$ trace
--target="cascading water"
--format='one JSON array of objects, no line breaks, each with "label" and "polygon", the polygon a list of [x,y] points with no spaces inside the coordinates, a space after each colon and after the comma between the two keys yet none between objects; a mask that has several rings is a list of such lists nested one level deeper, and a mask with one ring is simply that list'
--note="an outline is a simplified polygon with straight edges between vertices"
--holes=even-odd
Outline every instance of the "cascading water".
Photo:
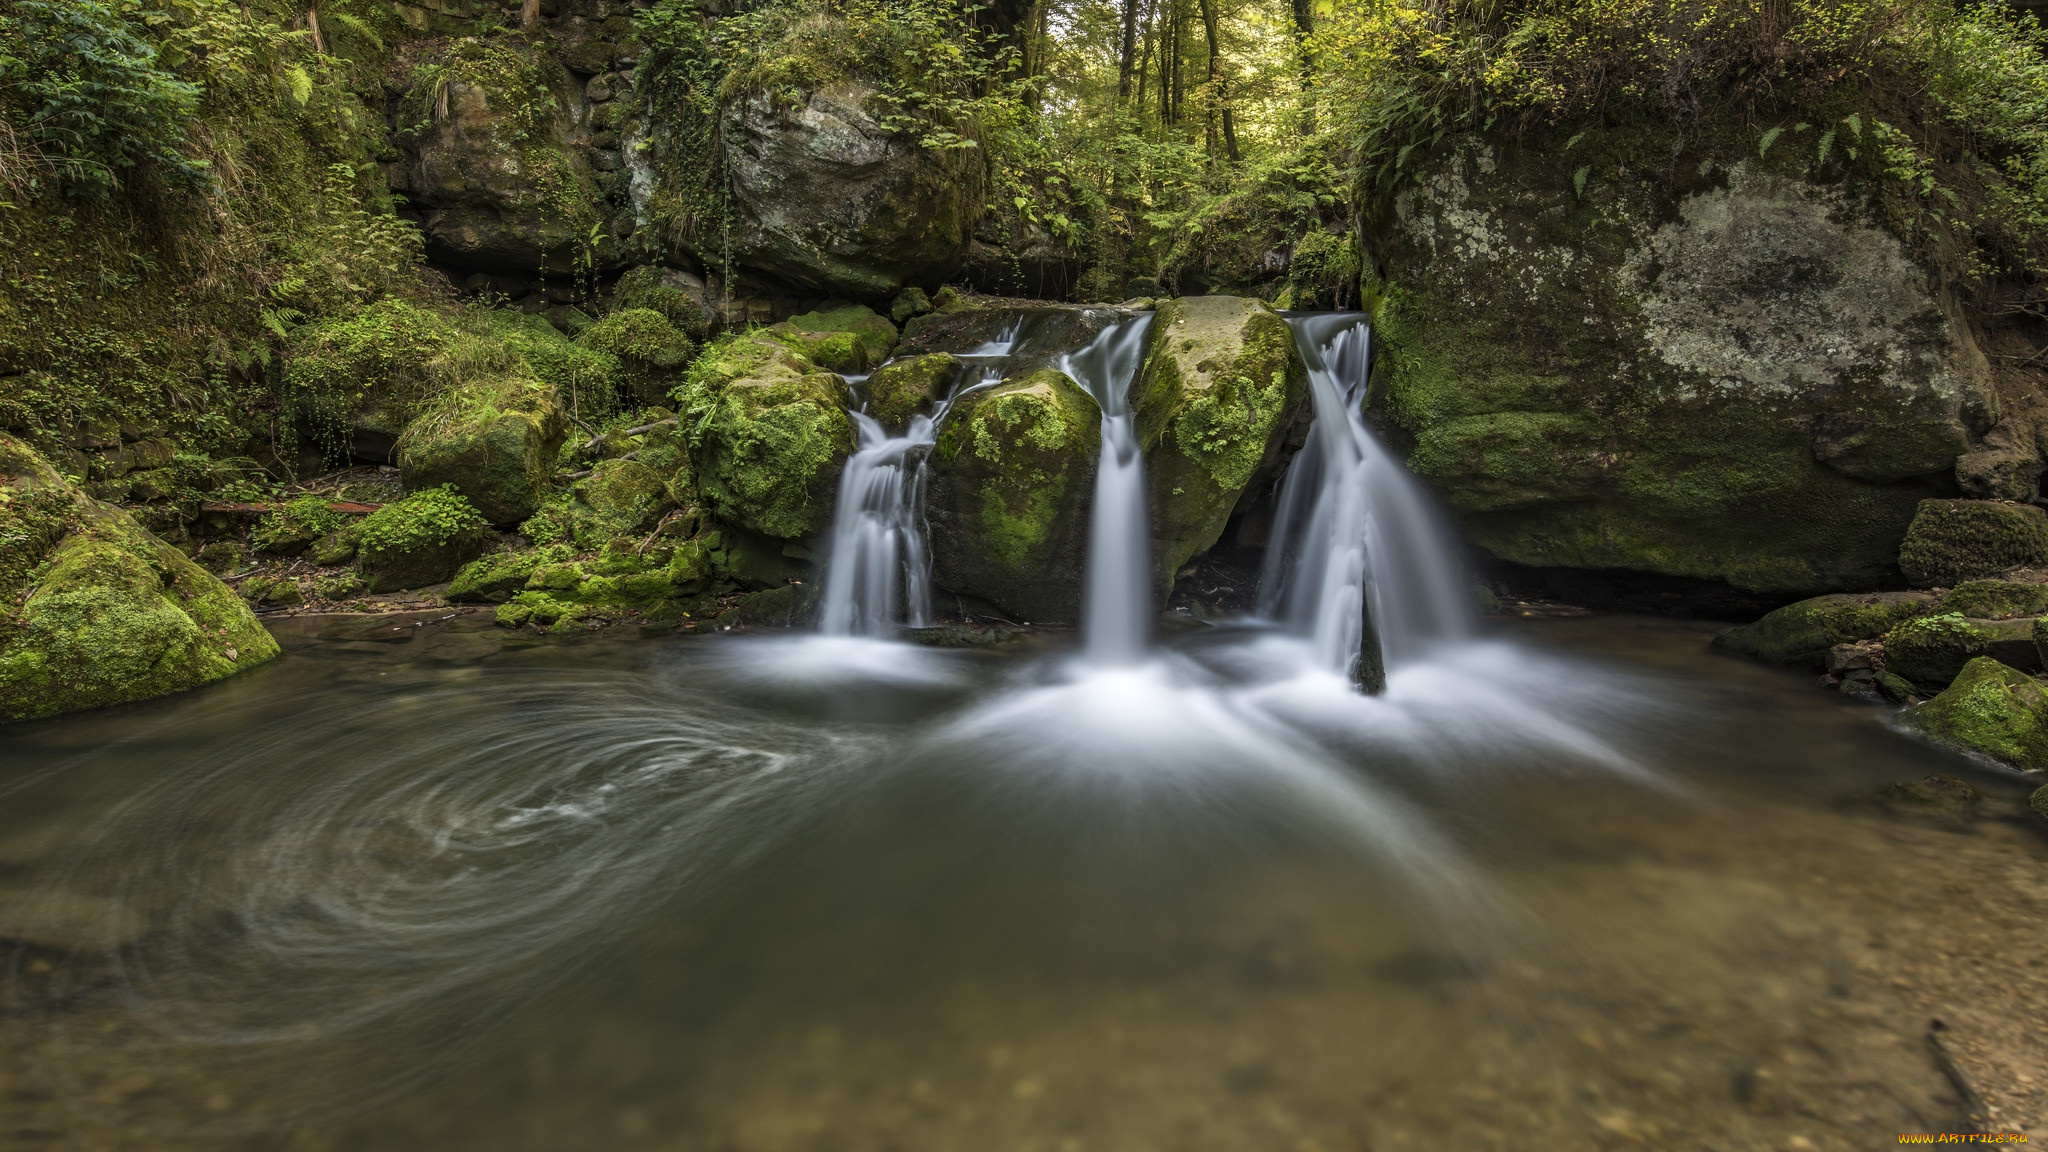
[{"label": "cascading water", "polygon": [[[878,420],[864,412],[849,412],[858,430],[858,448],[845,465],[837,496],[820,617],[820,630],[825,636],[887,638],[902,624],[922,628],[930,623],[930,557],[925,538],[923,509],[928,452],[947,409],[960,397],[1001,381],[1001,364],[1009,357],[1021,330],[1021,319],[1013,322],[995,339],[957,357],[967,364],[951,392],[927,415],[914,415],[902,435],[891,437]],[[972,376],[976,383],[961,387]]]},{"label": "cascading water", "polygon": [[1364,422],[1363,405],[1369,362],[1370,325],[1361,313],[1293,315],[1287,319],[1308,370],[1315,413],[1310,439],[1294,459],[1284,482],[1261,582],[1260,614],[1309,639],[1319,663],[1376,687],[1386,671],[1417,662],[1437,646],[1471,636],[1472,618],[1455,544],[1431,510],[1427,494]]},{"label": "cascading water", "polygon": [[1153,316],[1148,313],[1106,327],[1081,351],[1061,356],[1058,367],[1092,396],[1101,410],[1101,446],[1092,512],[1083,617],[1086,657],[1090,663],[1107,666],[1135,664],[1144,657],[1150,611],[1148,525],[1143,467],[1128,395],[1141,365]]}]

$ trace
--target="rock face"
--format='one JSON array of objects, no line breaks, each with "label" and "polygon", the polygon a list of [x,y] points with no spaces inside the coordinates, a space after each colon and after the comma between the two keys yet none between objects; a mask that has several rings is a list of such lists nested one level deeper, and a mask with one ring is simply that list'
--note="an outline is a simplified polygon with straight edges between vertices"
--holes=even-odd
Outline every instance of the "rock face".
[{"label": "rock face", "polygon": [[1286,322],[1261,301],[1239,297],[1213,296],[1166,301],[1157,308],[1146,361],[1131,396],[1151,494],[1152,552],[1161,587],[1169,587],[1182,564],[1216,544],[1239,499],[1254,477],[1279,465],[1284,436],[1305,395],[1306,374]]},{"label": "rock face", "polygon": [[2048,698],[2039,682],[1986,656],[1971,660],[1945,691],[1902,716],[1902,722],[1942,744],[1992,757],[2004,763],[2030,770],[2048,769]]},{"label": "rock face", "polygon": [[462,39],[446,43],[441,56],[415,72],[414,86],[403,103],[421,124],[410,145],[409,196],[419,209],[429,254],[459,266],[494,271],[574,275],[587,243],[602,200],[584,149],[574,146],[580,131],[573,114],[583,106],[580,87],[551,53],[513,45],[513,41]]},{"label": "rock face", "polygon": [[14,720],[149,698],[209,683],[272,658],[279,648],[238,595],[201,567],[148,533],[123,511],[88,500],[27,445],[0,434],[0,538],[8,541],[0,556],[0,672],[0,720]]},{"label": "rock face", "polygon": [[2000,573],[2016,567],[2048,565],[2048,512],[2039,507],[1999,501],[1959,500],[1929,500],[1922,502],[1899,549],[1899,566],[1915,586],[1947,586]]},{"label": "rock face", "polygon": [[1376,403],[1412,446],[1409,465],[1442,493],[1472,540],[1496,557],[1533,566],[1609,568],[1716,579],[1759,593],[1868,587],[1884,579],[1921,499],[1998,414],[1984,358],[1898,242],[1833,193],[1745,160],[1707,176],[1665,175],[1668,163],[1617,178],[1533,142],[1511,161],[1480,142],[1453,148],[1365,234],[1379,239],[1388,292]]},{"label": "rock face", "polygon": [[853,425],[846,413],[847,393],[843,380],[764,334],[729,337],[705,349],[677,394],[695,468],[698,491],[722,520],[780,540],[815,537],[827,527],[842,466],[854,445]]},{"label": "rock face", "polygon": [[977,148],[933,149],[884,128],[873,111],[874,89],[848,82],[819,89],[793,108],[770,95],[756,95],[725,110],[722,127],[737,223],[730,238],[733,259],[801,286],[869,297],[885,297],[914,282],[931,288],[951,277],[964,262],[985,200],[986,164]]},{"label": "rock face", "polygon": [[1936,609],[1936,597],[1923,591],[1864,594],[1835,594],[1809,599],[1775,610],[1755,622],[1728,629],[1715,637],[1716,646],[1775,663],[1823,666],[1830,648],[1882,636],[1900,623]]},{"label": "rock face", "polygon": [[1100,442],[1100,413],[1092,399],[1064,374],[1048,368],[966,397],[949,415],[930,457],[930,485],[926,508],[930,523],[935,583],[950,591],[984,598],[1018,620],[1045,623],[1079,620],[1089,509]]}]

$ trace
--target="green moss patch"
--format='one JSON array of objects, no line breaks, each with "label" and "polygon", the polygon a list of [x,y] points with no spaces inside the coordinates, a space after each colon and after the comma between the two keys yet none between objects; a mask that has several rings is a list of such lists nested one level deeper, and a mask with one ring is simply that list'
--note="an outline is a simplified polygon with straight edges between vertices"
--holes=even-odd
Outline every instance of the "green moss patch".
[{"label": "green moss patch", "polygon": [[876,369],[863,385],[869,413],[887,428],[898,430],[905,429],[914,415],[930,413],[935,404],[946,396],[959,375],[961,362],[950,354],[937,353],[905,358]]},{"label": "green moss patch", "polygon": [[1834,594],[1809,599],[1775,610],[1753,623],[1725,630],[1714,639],[1717,646],[1776,663],[1822,665],[1831,646],[1879,637],[1902,622],[1935,609],[1937,599],[1928,593],[1901,592],[1862,594]]},{"label": "green moss patch", "polygon": [[827,526],[838,475],[853,446],[853,426],[846,413],[844,382],[772,339],[734,335],[707,347],[675,394],[695,468],[698,490],[720,517],[771,537],[790,539],[817,535]]},{"label": "green moss patch", "polygon": [[1947,586],[1992,575],[2018,567],[2048,565],[2048,512],[2038,507],[2001,501],[1961,500],[1923,500],[1900,546],[1898,564],[1909,580],[1919,586]]},{"label": "green moss patch", "polygon": [[1985,656],[1970,660],[1945,691],[1903,715],[1902,722],[1938,742],[2028,770],[2048,769],[2048,700],[2039,681]]}]

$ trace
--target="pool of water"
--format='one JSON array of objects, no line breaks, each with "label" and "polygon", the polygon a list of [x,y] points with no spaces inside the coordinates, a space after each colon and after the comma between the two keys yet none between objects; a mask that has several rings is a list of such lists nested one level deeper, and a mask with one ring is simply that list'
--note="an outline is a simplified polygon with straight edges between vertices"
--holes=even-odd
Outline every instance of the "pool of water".
[{"label": "pool of water", "polygon": [[[274,665],[175,699],[0,729],[0,933],[7,962],[0,1147],[165,1149],[1194,1150],[1870,1148],[1904,1131],[1959,1130],[1973,1106],[2016,1131],[2048,1111],[2048,839],[2022,813],[2023,782],[1895,734],[1877,710],[1811,688],[1809,677],[1712,653],[1706,626],[1624,617],[1522,622],[1405,672],[1375,701],[1294,671],[1280,639],[1237,628],[1177,633],[1157,662],[1107,673],[1074,672],[1062,637],[961,654],[791,637],[507,634],[476,618],[293,621]],[[1987,798],[1968,821],[1906,817],[1871,799],[1881,786],[1941,770],[1967,777]],[[1947,1073],[1927,1039],[1940,1017]]]}]

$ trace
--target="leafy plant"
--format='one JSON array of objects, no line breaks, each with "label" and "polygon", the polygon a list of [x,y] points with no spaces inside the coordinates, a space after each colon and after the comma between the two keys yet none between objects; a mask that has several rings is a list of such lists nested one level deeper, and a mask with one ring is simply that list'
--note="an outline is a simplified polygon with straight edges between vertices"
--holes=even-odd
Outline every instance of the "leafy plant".
[{"label": "leafy plant", "polygon": [[489,523],[451,484],[436,488],[420,490],[367,516],[358,527],[358,541],[365,550],[403,552],[444,544],[456,537],[485,530]]}]

